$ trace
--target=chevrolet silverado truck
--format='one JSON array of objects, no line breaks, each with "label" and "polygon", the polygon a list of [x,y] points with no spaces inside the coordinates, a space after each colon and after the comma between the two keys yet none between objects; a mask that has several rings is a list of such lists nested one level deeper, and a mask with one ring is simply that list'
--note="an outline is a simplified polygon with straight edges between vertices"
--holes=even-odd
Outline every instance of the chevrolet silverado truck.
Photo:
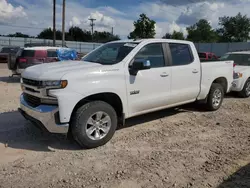
[{"label": "chevrolet silverado truck", "polygon": [[202,101],[208,110],[214,111],[219,109],[223,101],[224,94],[229,92],[233,78],[233,61],[221,61],[205,63],[200,63],[199,56],[193,43],[188,41],[161,39],[145,39],[141,40],[123,40],[106,43],[97,48],[83,57],[81,61],[71,61],[37,65],[25,69],[21,76],[21,85],[23,92],[20,97],[20,106],[19,110],[24,117],[40,127],[52,133],[62,133],[67,135],[72,138],[85,148],[94,148],[106,144],[113,136],[118,126],[124,125],[126,119],[151,112],[198,101]]},{"label": "chevrolet silverado truck", "polygon": [[241,51],[237,52],[229,52],[220,58],[222,60],[233,60],[234,62],[234,82],[233,80],[231,91],[238,93],[239,96],[243,98],[247,98],[250,97],[250,52],[248,51]]}]

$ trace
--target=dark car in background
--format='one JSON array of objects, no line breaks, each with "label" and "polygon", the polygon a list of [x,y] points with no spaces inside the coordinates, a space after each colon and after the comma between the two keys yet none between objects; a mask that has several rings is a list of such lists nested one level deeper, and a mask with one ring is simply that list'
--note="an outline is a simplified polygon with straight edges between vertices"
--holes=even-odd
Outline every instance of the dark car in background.
[{"label": "dark car in background", "polygon": [[17,46],[6,46],[2,48],[0,52],[0,63],[3,63],[8,64],[9,61],[15,61],[16,57],[21,53],[21,48]]}]

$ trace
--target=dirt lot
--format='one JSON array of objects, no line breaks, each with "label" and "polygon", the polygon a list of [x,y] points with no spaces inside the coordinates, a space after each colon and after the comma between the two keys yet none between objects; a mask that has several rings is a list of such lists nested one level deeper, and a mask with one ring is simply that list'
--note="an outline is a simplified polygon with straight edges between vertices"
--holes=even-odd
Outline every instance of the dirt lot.
[{"label": "dirt lot", "polygon": [[61,136],[45,134],[35,128],[17,112],[19,103],[18,98],[21,90],[17,79],[8,79],[9,73],[4,65],[0,65],[0,187],[82,187],[133,188],[160,187],[164,188],[171,187],[186,188],[191,187],[200,188],[207,187],[230,188],[243,188],[250,187],[250,99],[241,99],[231,96],[227,96],[221,109],[216,112],[205,112],[192,105],[174,109],[166,110],[135,118],[126,122],[126,126],[117,131],[113,139],[106,146],[90,150],[82,150],[75,144],[70,142]]}]

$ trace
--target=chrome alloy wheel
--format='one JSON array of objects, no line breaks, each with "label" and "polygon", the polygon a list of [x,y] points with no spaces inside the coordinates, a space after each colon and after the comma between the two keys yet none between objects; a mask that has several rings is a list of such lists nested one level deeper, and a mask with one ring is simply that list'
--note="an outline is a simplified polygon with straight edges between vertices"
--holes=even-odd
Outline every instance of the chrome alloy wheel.
[{"label": "chrome alloy wheel", "polygon": [[100,140],[104,138],[108,133],[111,127],[111,120],[110,116],[106,113],[102,111],[99,111],[90,116],[86,124],[85,129],[87,136],[92,140]]}]

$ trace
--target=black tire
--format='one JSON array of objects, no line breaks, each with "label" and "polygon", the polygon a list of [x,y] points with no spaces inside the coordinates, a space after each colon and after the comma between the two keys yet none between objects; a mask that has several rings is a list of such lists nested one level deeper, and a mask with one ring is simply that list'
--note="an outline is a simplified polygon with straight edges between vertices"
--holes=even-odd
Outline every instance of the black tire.
[{"label": "black tire", "polygon": [[248,78],[248,79],[245,83],[243,88],[242,91],[239,92],[239,96],[243,98],[248,98],[250,96],[250,92],[247,91],[248,88],[250,83],[250,78]]},{"label": "black tire", "polygon": [[[207,110],[211,111],[215,111],[219,109],[221,107],[224,97],[224,90],[221,84],[215,83],[213,83],[211,87],[207,98],[207,102],[206,104]],[[221,93],[221,99],[219,103],[220,104],[215,105],[213,102],[213,99],[216,91],[220,91]]]},{"label": "black tire", "polygon": [[[72,135],[75,141],[82,147],[88,149],[95,148],[103,145],[107,143],[113,136],[116,130],[117,126],[117,116],[116,112],[112,106],[105,102],[101,101],[94,101],[86,104],[82,106],[78,109],[77,110],[73,116],[71,123],[71,127]],[[108,132],[104,138],[97,140],[93,140],[87,135],[86,128],[88,119],[95,113],[99,111],[101,111],[105,113],[110,117],[111,121],[111,126]]]}]

